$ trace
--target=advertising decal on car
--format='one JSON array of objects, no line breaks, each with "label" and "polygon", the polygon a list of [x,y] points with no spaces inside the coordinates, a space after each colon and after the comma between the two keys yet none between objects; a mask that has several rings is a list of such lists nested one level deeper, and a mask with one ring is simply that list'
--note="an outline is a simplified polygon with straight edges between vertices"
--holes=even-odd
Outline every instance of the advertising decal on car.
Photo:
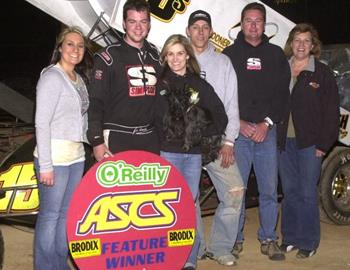
[{"label": "advertising decal on car", "polygon": [[5,197],[0,200],[0,215],[12,215],[34,213],[38,212],[39,206],[39,202],[37,180],[34,171],[34,167],[33,162],[29,162],[25,163],[17,163],[11,166],[8,170],[1,173],[0,176],[0,187],[5,193]]}]

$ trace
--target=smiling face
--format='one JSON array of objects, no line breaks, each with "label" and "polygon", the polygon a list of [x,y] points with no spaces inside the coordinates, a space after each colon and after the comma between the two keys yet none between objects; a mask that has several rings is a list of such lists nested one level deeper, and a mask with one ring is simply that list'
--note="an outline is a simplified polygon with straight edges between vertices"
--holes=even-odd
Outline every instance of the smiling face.
[{"label": "smiling face", "polygon": [[123,22],[123,26],[126,34],[125,37],[125,41],[130,45],[137,48],[141,48],[143,45],[144,40],[147,36],[149,32],[150,28],[150,22],[149,17],[147,11],[128,10],[126,19]]},{"label": "smiling face", "polygon": [[301,60],[308,58],[310,56],[312,48],[313,48],[312,37],[310,32],[306,32],[304,33],[296,33],[294,37],[291,44],[293,55],[296,59]]},{"label": "smiling face", "polygon": [[263,33],[265,29],[265,23],[263,14],[260,10],[252,9],[250,10],[245,11],[243,19],[241,23],[241,26],[244,37],[246,41],[254,46],[258,45],[261,42]]},{"label": "smiling face", "polygon": [[189,56],[186,51],[183,45],[179,43],[176,43],[176,44],[169,46],[168,50],[165,57],[165,61],[166,61],[170,69],[175,73],[182,76],[186,73],[187,58],[188,60]]},{"label": "smiling face", "polygon": [[73,67],[81,62],[83,58],[85,50],[85,45],[83,37],[77,33],[71,32],[66,35],[59,49],[61,56],[59,63],[63,66],[68,67]]}]

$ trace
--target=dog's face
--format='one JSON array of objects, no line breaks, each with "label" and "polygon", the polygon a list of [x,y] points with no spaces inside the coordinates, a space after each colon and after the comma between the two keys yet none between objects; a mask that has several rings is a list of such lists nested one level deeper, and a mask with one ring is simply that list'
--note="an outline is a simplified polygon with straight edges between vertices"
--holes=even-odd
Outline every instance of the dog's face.
[{"label": "dog's face", "polygon": [[166,135],[166,140],[170,141],[184,137],[185,123],[184,116],[185,118],[184,112],[188,106],[188,102],[186,96],[182,94],[184,90],[175,88],[173,89],[167,89],[165,95],[168,105],[168,109],[167,113],[163,116],[163,130]]},{"label": "dog's face", "polygon": [[200,144],[202,131],[209,123],[206,112],[196,104],[199,102],[198,92],[193,91],[193,88],[188,88],[186,85],[182,88],[177,88],[175,87],[167,89],[165,96],[167,98],[168,106],[168,110],[163,119],[163,130],[166,135],[166,139],[170,141],[174,140],[183,142],[183,149],[187,151],[192,147]]},{"label": "dog's face", "polygon": [[212,122],[212,118],[209,112],[200,107],[199,101],[200,95],[192,88],[177,88],[175,87],[164,90],[163,96],[166,97],[168,104],[168,110],[163,119],[163,130],[167,141],[178,141],[182,142],[182,147],[186,152],[195,146],[201,146],[203,165],[215,160],[218,156],[219,151],[221,147],[221,135],[216,135],[208,137],[202,136],[203,132],[208,126]]},{"label": "dog's face", "polygon": [[167,91],[167,95],[166,95],[168,103],[168,111],[169,115],[173,117],[175,119],[183,119],[185,115],[185,113],[188,109],[190,105],[188,93],[182,89],[176,88],[174,88]]}]

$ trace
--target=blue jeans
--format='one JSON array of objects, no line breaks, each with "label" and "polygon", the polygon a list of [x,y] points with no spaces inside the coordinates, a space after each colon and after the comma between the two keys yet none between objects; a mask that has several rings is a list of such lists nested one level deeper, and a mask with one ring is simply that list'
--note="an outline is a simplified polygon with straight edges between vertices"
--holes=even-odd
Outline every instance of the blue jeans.
[{"label": "blue jeans", "polygon": [[[80,162],[67,166],[54,166],[54,186],[47,186],[39,183],[39,188],[40,208],[35,228],[34,249],[35,256],[34,260],[35,270],[61,270],[70,269],[67,263],[68,255],[68,247],[66,233],[66,215],[72,194],[80,181],[82,177],[84,168],[84,162]],[[39,168],[38,161],[35,157],[34,162],[38,180],[39,178]]]},{"label": "blue jeans", "polygon": [[[199,184],[201,173],[201,168],[202,170],[201,164],[202,162],[200,154],[173,153],[161,151],[161,156],[174,165],[181,173],[185,179],[191,191],[193,197],[193,201],[196,202],[198,196],[199,190]],[[196,232],[195,240],[191,252],[187,261],[186,265],[190,265],[196,268],[199,243],[199,239]]]},{"label": "blue jeans", "polygon": [[[209,239],[210,239],[207,251],[211,253],[216,257],[230,255],[237,236],[239,220],[241,209],[241,205],[244,191],[242,179],[236,163],[227,168],[221,168],[221,160],[218,159],[206,165],[206,168],[212,182],[216,190],[219,201],[219,203],[214,216]],[[203,224],[201,217],[200,205],[197,201],[196,207],[197,221],[198,219],[197,229],[200,240],[200,246],[198,256],[201,257],[205,252],[206,247]]]},{"label": "blue jeans", "polygon": [[297,147],[295,139],[287,138],[285,151],[281,152],[279,158],[279,169],[284,197],[282,204],[282,220],[281,224],[282,240],[283,244],[290,244],[302,249],[310,250],[314,250],[318,248],[320,240],[320,226],[318,202],[318,192],[317,185],[320,174],[322,157],[315,157],[315,146],[299,149]]},{"label": "blue jeans", "polygon": [[[260,143],[256,143],[250,139],[240,135],[236,141],[235,146],[236,161],[246,189],[250,172],[253,164],[256,177],[259,196],[259,208],[260,226],[258,232],[258,238],[260,241],[271,240],[277,240],[277,237],[275,229],[277,223],[278,213],[277,188],[278,183],[277,168],[277,151],[276,126],[269,131],[264,141]],[[244,237],[243,233],[245,218],[245,204],[243,199],[239,225],[239,231],[236,242],[244,242]]]}]

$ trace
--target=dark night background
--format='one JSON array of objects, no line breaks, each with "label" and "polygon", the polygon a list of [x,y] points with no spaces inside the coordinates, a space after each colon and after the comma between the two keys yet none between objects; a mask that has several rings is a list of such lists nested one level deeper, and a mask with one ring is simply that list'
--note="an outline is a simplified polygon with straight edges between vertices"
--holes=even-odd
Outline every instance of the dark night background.
[{"label": "dark night background", "polygon": [[[0,81],[17,90],[29,98],[34,99],[35,95],[35,85],[41,69],[49,63],[50,55],[54,45],[55,39],[61,28],[61,24],[50,16],[44,13],[24,0],[13,0],[9,1],[1,1],[1,8],[0,25],[2,26],[0,48]],[[350,33],[349,0],[289,0],[290,3],[283,3],[287,1],[269,0],[262,1],[295,23],[302,22],[309,22],[315,25],[319,32],[321,40],[324,44],[345,43],[350,43]]]},{"label": "dark night background", "polygon": [[31,99],[35,99],[35,86],[39,76],[41,69],[49,63],[51,51],[53,50],[55,39],[61,28],[61,24],[50,16],[23,0],[12,0],[10,1],[1,1],[1,8],[0,25],[2,26],[0,48],[0,81],[6,84]]}]

